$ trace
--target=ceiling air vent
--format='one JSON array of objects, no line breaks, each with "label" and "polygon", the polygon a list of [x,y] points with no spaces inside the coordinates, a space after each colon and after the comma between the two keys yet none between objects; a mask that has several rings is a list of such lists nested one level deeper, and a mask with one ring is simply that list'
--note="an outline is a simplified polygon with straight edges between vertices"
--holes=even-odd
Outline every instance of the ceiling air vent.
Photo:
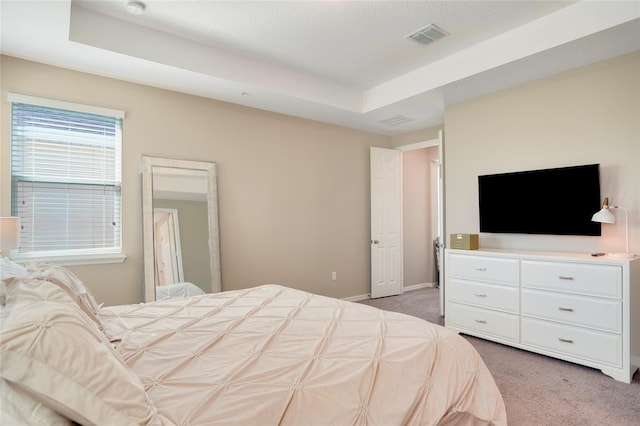
[{"label": "ceiling air vent", "polygon": [[434,24],[430,24],[409,34],[404,38],[426,45],[431,43],[449,34]]},{"label": "ceiling air vent", "polygon": [[379,121],[380,123],[392,126],[399,126],[406,123],[410,122],[415,120],[402,115],[395,115],[395,116]]}]

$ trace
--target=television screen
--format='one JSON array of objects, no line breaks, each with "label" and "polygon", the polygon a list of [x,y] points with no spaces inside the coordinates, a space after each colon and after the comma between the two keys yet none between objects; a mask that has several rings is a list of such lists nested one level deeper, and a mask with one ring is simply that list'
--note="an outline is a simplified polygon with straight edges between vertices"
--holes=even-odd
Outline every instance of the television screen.
[{"label": "television screen", "polygon": [[598,164],[478,176],[480,232],[491,233],[505,233],[601,236],[601,224],[591,221],[591,216],[601,208],[599,169]]}]

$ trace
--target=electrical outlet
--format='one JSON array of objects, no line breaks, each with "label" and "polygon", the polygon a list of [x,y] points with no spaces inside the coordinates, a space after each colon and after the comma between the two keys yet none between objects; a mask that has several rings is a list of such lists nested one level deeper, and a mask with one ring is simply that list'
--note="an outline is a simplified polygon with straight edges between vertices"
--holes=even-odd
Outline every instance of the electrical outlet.
[{"label": "electrical outlet", "polygon": [[333,281],[337,280],[337,272],[332,272],[332,274],[331,278]]}]

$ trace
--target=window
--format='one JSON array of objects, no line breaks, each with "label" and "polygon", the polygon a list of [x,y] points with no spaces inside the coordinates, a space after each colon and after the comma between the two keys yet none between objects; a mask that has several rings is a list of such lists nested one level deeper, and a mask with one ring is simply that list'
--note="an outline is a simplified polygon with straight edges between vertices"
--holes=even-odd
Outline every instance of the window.
[{"label": "window", "polygon": [[121,244],[121,138],[122,112],[105,109],[13,94],[9,94],[9,100],[12,104],[11,131],[11,197],[12,215],[21,217],[20,246],[13,257],[17,259],[32,259],[58,261],[62,263],[97,263],[123,260]]}]

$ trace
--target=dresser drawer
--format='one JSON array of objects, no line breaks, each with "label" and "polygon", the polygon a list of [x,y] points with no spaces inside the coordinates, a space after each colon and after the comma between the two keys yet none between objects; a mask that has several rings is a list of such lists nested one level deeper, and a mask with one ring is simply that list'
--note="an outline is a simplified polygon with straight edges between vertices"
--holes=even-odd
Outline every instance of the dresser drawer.
[{"label": "dresser drawer", "polygon": [[534,316],[540,318],[617,333],[622,333],[622,302],[610,299],[601,299],[577,296],[566,294],[553,293],[526,289],[522,289],[522,315]]},{"label": "dresser drawer", "polygon": [[474,280],[485,281],[507,284],[517,286],[519,277],[519,263],[517,259],[511,259],[495,257],[469,256],[465,255],[453,254],[449,256],[447,268],[449,268],[450,275],[456,277]]},{"label": "dresser drawer", "polygon": [[572,293],[620,299],[622,288],[622,269],[618,266],[584,264],[564,262],[550,262],[522,260],[522,286],[527,287],[553,290]]},{"label": "dresser drawer", "polygon": [[481,333],[516,342],[518,341],[518,316],[510,314],[463,305],[455,303],[449,303],[447,306],[446,325],[455,328],[477,331]]},{"label": "dresser drawer", "polygon": [[447,288],[448,296],[452,302],[458,302],[505,311],[518,314],[518,288],[514,286],[508,286],[491,284],[455,279],[451,279]]},{"label": "dresser drawer", "polygon": [[616,334],[612,334],[552,323],[523,317],[521,322],[522,344],[530,345],[575,357],[619,367],[622,363],[622,337]]}]

